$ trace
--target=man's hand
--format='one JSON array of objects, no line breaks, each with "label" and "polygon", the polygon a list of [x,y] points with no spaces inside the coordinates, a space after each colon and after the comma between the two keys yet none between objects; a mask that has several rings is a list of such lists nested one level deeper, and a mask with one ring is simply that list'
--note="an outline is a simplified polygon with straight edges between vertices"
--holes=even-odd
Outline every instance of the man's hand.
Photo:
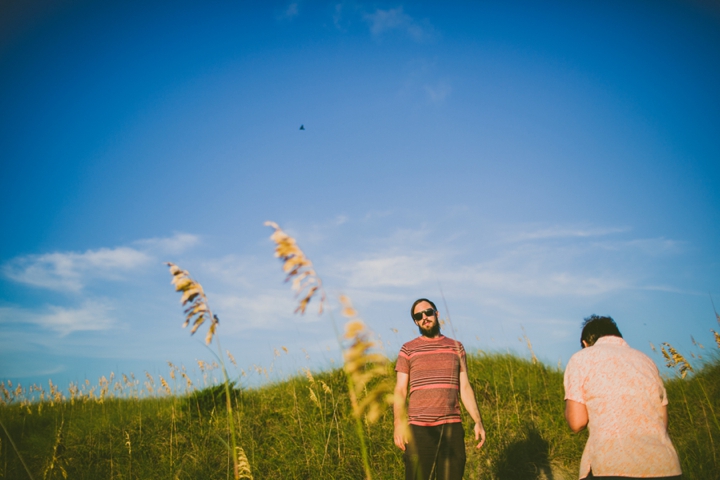
[{"label": "man's hand", "polygon": [[481,448],[485,442],[486,438],[486,433],[484,428],[482,424],[480,423],[475,423],[474,427],[475,437],[476,440],[480,440],[476,448]]},{"label": "man's hand", "polygon": [[395,445],[403,451],[405,451],[408,440],[406,436],[406,428],[401,425],[396,425],[394,429],[394,441]]}]

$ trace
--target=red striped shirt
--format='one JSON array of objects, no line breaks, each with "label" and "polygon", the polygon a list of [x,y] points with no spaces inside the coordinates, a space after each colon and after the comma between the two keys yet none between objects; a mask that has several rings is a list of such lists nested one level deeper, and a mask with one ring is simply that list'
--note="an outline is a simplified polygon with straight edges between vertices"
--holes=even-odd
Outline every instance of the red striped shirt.
[{"label": "red striped shirt", "polygon": [[404,344],[399,353],[395,371],[409,374],[409,396],[408,411],[409,423],[422,426],[431,426],[462,421],[459,404],[459,373],[467,370],[465,352],[461,343],[442,335],[432,340],[422,336]]}]

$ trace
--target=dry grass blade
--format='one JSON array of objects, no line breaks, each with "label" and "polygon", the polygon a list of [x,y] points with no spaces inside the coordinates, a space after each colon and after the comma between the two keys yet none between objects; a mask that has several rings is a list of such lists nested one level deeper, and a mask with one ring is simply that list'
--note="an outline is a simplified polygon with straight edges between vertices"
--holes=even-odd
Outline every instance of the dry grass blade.
[{"label": "dry grass blade", "polygon": [[663,342],[661,345],[661,351],[666,361],[667,368],[671,368],[678,367],[678,372],[682,378],[685,378],[688,372],[693,372],[694,370],[688,361],[667,342]]},{"label": "dry grass blade", "polygon": [[720,347],[720,334],[714,330],[711,329],[712,333],[713,332],[716,343],[719,349]]},{"label": "dry grass blade", "polygon": [[346,324],[344,338],[347,343],[344,353],[344,369],[351,381],[352,386],[350,394],[354,415],[359,418],[364,415],[369,424],[378,420],[386,407],[392,405],[394,401],[394,380],[389,374],[390,363],[386,356],[378,351],[378,343],[371,331],[358,317],[347,296],[341,296],[340,300],[343,306],[343,315],[350,319]]},{"label": "dry grass blade", "polygon": [[185,328],[192,322],[191,334],[195,334],[198,329],[206,320],[210,320],[210,326],[205,340],[206,344],[210,344],[215,333],[219,320],[217,316],[213,314],[208,305],[207,298],[201,285],[190,277],[189,272],[183,270],[173,263],[167,262],[170,272],[173,276],[172,283],[175,287],[175,291],[182,292],[181,303],[185,308],[184,312],[186,317],[182,327]]},{"label": "dry grass blade", "polygon": [[65,448],[63,442],[63,432],[64,420],[62,420],[60,425],[56,434],[56,439],[53,448],[52,456],[47,467],[44,469],[43,479],[52,479],[56,468],[64,479],[68,478],[67,472],[62,464],[63,462],[63,455]]},{"label": "dry grass blade", "polygon": [[533,349],[532,344],[524,329],[524,327],[521,327],[523,333],[523,337],[526,343],[528,349],[531,355],[532,363],[535,365],[539,364],[539,361],[535,354]]},{"label": "dry grass blade", "polygon": [[295,311],[304,314],[310,301],[316,294],[320,294],[318,314],[322,314],[326,298],[321,280],[317,275],[311,262],[298,246],[295,239],[286,234],[275,222],[267,221],[265,225],[271,227],[275,230],[270,237],[276,244],[275,255],[283,261],[283,270],[287,275],[285,281],[292,281],[292,288],[300,299]]},{"label": "dry grass blade", "polygon": [[244,451],[241,446],[236,447],[237,456],[237,460],[238,474],[237,478],[242,479],[246,479],[253,480],[253,478],[250,467],[250,464]]}]

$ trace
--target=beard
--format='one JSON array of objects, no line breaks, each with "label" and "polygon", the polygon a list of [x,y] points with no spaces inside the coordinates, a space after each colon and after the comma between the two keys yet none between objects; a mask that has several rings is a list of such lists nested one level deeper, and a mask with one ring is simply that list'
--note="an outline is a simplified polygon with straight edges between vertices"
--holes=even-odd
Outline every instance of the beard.
[{"label": "beard", "polygon": [[436,337],[440,332],[440,328],[439,321],[435,320],[431,326],[427,328],[425,328],[419,325],[418,327],[421,334],[422,335],[429,338]]}]

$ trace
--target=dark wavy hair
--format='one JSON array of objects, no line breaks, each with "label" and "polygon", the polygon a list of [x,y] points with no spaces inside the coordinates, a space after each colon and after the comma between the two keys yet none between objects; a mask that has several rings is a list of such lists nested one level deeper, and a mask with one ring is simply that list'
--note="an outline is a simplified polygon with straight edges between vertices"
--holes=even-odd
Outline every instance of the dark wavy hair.
[{"label": "dark wavy hair", "polygon": [[435,304],[430,300],[425,298],[421,298],[419,299],[418,299],[412,304],[411,309],[411,318],[414,313],[414,309],[417,305],[418,304],[424,301],[432,305],[432,307],[437,313],[437,308]]},{"label": "dark wavy hair", "polygon": [[581,337],[581,347],[584,347],[583,340],[590,346],[594,345],[599,338],[606,336],[614,336],[622,338],[622,336],[614,320],[608,316],[599,316],[594,314],[584,319]]}]

